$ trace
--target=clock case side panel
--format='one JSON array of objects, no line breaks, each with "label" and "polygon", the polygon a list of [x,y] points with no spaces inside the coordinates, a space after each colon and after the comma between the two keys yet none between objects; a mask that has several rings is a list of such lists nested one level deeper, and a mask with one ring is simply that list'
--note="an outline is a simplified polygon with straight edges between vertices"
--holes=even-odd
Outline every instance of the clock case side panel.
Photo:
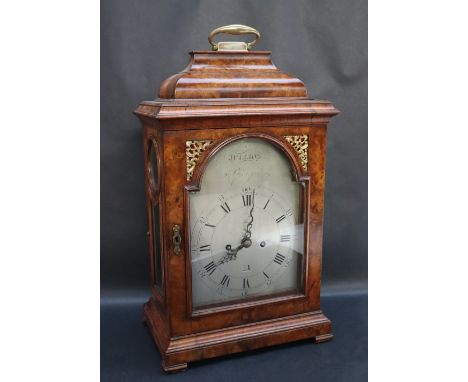
[{"label": "clock case side panel", "polygon": [[326,143],[327,129],[326,125],[310,126],[308,137],[308,172],[310,180],[309,209],[309,235],[308,239],[309,245],[308,252],[308,256],[310,260],[307,271],[309,275],[309,282],[306,286],[309,298],[308,302],[310,306],[320,310],[320,301],[322,262],[323,234],[324,200],[325,183],[326,161]]},{"label": "clock case side panel", "polygon": [[[165,228],[165,195],[164,186],[165,182],[164,167],[164,148],[162,131],[160,130],[158,121],[154,120],[145,120],[143,124],[144,171],[145,191],[147,222],[148,229],[147,234],[148,263],[149,267],[149,282],[152,295],[152,300],[160,307],[162,312],[166,315],[167,297],[168,293],[167,276],[167,246]],[[159,181],[157,189],[151,186],[150,175],[148,168],[150,161],[149,153],[151,143],[156,146],[156,154]],[[154,220],[153,205],[159,209],[159,231],[160,253],[157,254],[154,247],[155,224]],[[156,286],[155,263],[155,256],[161,256],[161,287]]]}]

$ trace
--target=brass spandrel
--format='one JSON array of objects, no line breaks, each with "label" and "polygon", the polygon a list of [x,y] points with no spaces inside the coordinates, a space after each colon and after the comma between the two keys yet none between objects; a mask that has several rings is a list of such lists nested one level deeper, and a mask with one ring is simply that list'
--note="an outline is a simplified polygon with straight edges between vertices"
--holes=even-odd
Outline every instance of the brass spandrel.
[{"label": "brass spandrel", "polygon": [[291,136],[283,136],[288,142],[294,148],[298,155],[300,159],[302,168],[307,172],[308,162],[308,135],[295,135]]},{"label": "brass spandrel", "polygon": [[187,140],[186,143],[186,170],[187,180],[190,181],[191,179],[197,163],[201,155],[208,147],[213,141],[211,140]]}]

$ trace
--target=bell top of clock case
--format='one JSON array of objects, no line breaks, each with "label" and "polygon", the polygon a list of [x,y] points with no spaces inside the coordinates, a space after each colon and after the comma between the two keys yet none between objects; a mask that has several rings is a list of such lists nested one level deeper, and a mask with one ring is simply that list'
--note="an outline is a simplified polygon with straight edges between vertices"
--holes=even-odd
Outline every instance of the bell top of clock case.
[{"label": "bell top of clock case", "polygon": [[[156,119],[160,121],[172,121],[189,118],[243,116],[288,116],[295,119],[300,124],[306,122],[328,123],[331,117],[340,112],[328,101],[307,98],[307,90],[301,80],[283,72],[274,65],[269,51],[249,51],[261,35],[253,28],[236,24],[218,28],[212,31],[208,38],[213,51],[194,51],[190,53],[190,62],[184,70],[168,78],[161,84],[158,97],[154,101],[142,101],[134,113],[141,119],[148,121]],[[257,37],[251,43],[227,41],[214,43],[213,38],[220,33],[235,34],[252,34]],[[162,124],[157,126],[164,130],[199,129],[197,124],[181,122],[177,124]],[[214,122],[204,119],[204,127],[223,128]],[[253,121],[239,120],[237,126],[252,126]],[[272,123],[269,121],[256,121],[260,124]]]},{"label": "bell top of clock case", "polygon": [[[249,51],[261,35],[256,29],[247,26],[235,24],[217,28],[210,33],[208,39],[214,51],[196,51],[190,52],[191,59],[188,65],[183,71],[168,78],[162,83],[159,92],[159,98],[166,99],[196,99],[231,98],[253,98],[284,97],[307,98],[307,91],[302,81],[279,70],[273,63],[271,59],[271,51]],[[256,39],[250,43],[240,42],[213,42],[214,35],[224,33],[237,35],[250,34],[255,35]]]},{"label": "bell top of clock case", "polygon": [[190,53],[191,58],[189,64],[183,71],[168,78],[161,85],[158,98],[169,99],[243,98],[286,97],[307,97],[307,91],[302,81],[279,70],[273,63],[271,59],[271,52],[265,51],[194,51]]}]

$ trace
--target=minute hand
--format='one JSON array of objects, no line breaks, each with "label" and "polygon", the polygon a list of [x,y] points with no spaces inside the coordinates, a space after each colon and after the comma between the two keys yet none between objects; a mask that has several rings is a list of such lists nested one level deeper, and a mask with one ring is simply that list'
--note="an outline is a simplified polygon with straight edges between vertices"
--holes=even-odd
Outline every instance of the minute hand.
[{"label": "minute hand", "polygon": [[253,216],[254,204],[254,198],[255,192],[253,192],[252,203],[252,207],[250,211],[250,220],[247,224],[245,233],[241,241],[241,244],[234,249],[233,250],[230,244],[226,246],[227,255],[223,257],[219,262],[222,263],[229,261],[235,258],[239,250],[250,247],[252,243],[251,238],[251,230],[254,218]]},{"label": "minute hand", "polygon": [[249,247],[251,244],[251,239],[250,241],[251,235],[251,229],[254,221],[253,212],[255,204],[255,191],[253,191],[252,196],[252,207],[249,214],[250,216],[250,220],[247,225],[246,228],[246,232],[242,241],[243,242],[247,240],[250,242]]}]

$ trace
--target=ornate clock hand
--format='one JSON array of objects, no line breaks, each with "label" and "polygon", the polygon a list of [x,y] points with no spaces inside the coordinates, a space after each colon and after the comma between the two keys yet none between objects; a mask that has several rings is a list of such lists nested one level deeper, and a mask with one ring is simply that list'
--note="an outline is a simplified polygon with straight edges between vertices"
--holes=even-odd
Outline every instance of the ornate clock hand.
[{"label": "ornate clock hand", "polygon": [[243,243],[236,248],[234,249],[233,250],[230,244],[226,245],[226,249],[227,253],[219,260],[215,262],[216,266],[226,263],[232,260],[236,259],[237,253],[240,249],[244,247]]},{"label": "ornate clock hand", "polygon": [[227,246],[226,244],[226,249],[227,253],[219,260],[215,262],[216,266],[230,261],[236,259],[237,252],[242,248],[245,246],[242,244],[241,244],[237,247],[233,249],[232,250],[232,246],[228,244]]},{"label": "ornate clock hand", "polygon": [[236,259],[237,254],[242,248],[246,248],[250,247],[252,243],[250,239],[244,236],[244,237],[240,245],[233,249],[232,248],[230,244],[226,245],[226,249],[227,253],[215,264],[219,265],[230,261]]},{"label": "ornate clock hand", "polygon": [[236,255],[235,254],[231,254],[227,253],[229,254],[224,255],[221,259],[215,262],[215,265],[218,266],[222,264],[226,263],[235,259],[236,257]]},{"label": "ornate clock hand", "polygon": [[253,191],[252,198],[252,207],[249,213],[250,217],[250,221],[248,222],[246,227],[246,231],[241,241],[240,245],[233,249],[230,244],[226,245],[226,249],[227,253],[215,264],[219,265],[230,261],[236,259],[237,253],[243,248],[248,248],[252,245],[251,234],[252,236],[251,229],[254,221],[253,212],[255,204],[255,191]]},{"label": "ornate clock hand", "polygon": [[245,247],[246,247],[244,238],[239,246],[238,246],[234,249],[232,249],[231,245],[226,245],[226,250],[228,255],[233,256],[235,256],[239,250],[240,250]]},{"label": "ornate clock hand", "polygon": [[244,242],[248,243],[248,245],[243,247],[250,247],[250,246],[252,243],[250,239],[251,237],[251,230],[253,223],[254,219],[253,215],[253,211],[255,206],[255,189],[252,194],[252,207],[249,214],[250,216],[250,220],[247,225],[246,228],[246,232],[242,241],[243,244]]}]

